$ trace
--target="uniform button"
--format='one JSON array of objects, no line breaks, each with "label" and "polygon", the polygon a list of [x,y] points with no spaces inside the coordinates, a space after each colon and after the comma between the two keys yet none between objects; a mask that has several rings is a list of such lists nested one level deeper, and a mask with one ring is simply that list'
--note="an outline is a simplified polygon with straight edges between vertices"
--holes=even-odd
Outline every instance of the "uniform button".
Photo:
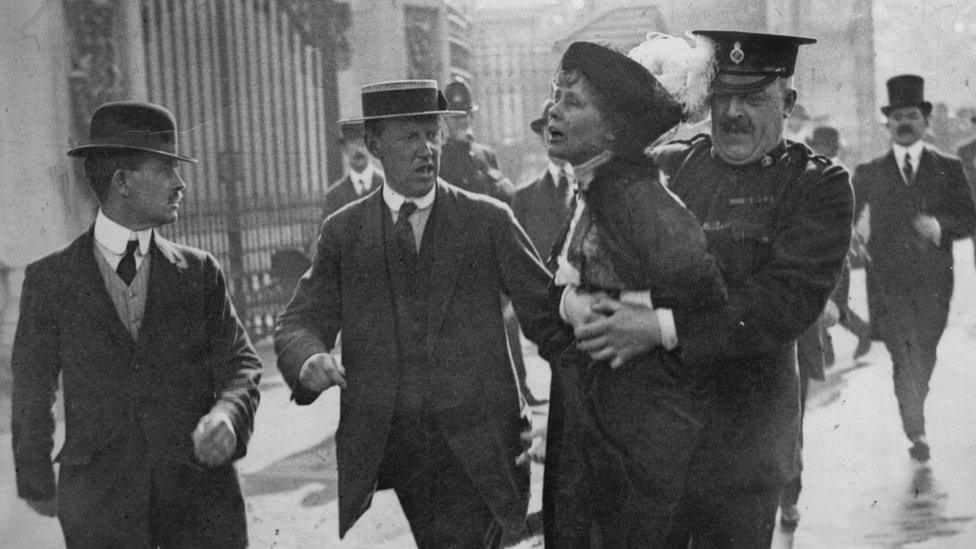
[{"label": "uniform button", "polygon": [[133,369],[137,370],[141,369],[142,365],[141,363],[137,362],[133,364]]},{"label": "uniform button", "polygon": [[733,184],[738,182],[738,176],[735,174],[730,174],[728,178],[728,181]]}]

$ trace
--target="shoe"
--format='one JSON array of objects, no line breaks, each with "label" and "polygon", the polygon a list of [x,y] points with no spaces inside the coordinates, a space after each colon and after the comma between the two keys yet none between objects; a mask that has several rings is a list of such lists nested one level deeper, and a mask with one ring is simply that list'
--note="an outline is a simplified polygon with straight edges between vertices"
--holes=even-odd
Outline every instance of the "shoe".
[{"label": "shoe", "polygon": [[868,353],[872,345],[872,341],[870,337],[866,335],[859,337],[857,346],[854,352],[853,357],[854,359],[858,359]]},{"label": "shoe", "polygon": [[780,509],[780,523],[783,528],[792,530],[796,528],[798,524],[800,516],[796,505],[782,505]]},{"label": "shoe", "polygon": [[915,460],[921,462],[927,462],[930,458],[930,448],[923,434],[912,439],[913,445],[909,450],[910,456]]}]

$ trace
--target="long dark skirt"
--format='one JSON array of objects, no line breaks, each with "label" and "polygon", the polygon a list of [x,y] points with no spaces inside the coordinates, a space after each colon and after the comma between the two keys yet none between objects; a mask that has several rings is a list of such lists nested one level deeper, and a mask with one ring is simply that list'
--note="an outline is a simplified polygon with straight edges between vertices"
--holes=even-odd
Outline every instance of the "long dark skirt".
[{"label": "long dark skirt", "polygon": [[550,429],[555,422],[557,428],[549,433],[544,498],[547,518],[554,523],[547,526],[547,544],[558,547],[653,547],[664,543],[682,493],[692,453],[698,444],[711,389],[704,374],[684,369],[674,356],[661,350],[651,352],[615,370],[610,369],[606,362],[593,362],[586,354],[571,348],[565,352],[554,370],[553,399],[550,405]]}]

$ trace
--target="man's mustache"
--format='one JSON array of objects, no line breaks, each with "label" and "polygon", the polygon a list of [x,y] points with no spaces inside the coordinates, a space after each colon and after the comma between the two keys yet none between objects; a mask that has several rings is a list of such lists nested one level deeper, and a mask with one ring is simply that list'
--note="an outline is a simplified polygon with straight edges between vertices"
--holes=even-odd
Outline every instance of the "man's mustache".
[{"label": "man's mustache", "polygon": [[720,122],[719,126],[721,131],[724,133],[747,133],[752,131],[752,124],[747,119],[741,118],[726,118]]},{"label": "man's mustache", "polygon": [[900,125],[896,127],[896,132],[900,135],[904,134],[909,135],[916,133],[914,127],[910,125]]}]

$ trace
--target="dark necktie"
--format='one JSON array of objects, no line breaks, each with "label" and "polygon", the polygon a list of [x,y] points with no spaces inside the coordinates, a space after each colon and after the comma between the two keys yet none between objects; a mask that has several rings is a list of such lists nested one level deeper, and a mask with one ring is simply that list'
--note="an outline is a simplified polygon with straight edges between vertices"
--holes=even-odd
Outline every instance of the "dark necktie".
[{"label": "dark necktie", "polygon": [[903,169],[903,173],[905,180],[907,184],[911,184],[913,180],[914,174],[914,169],[912,165],[911,160],[910,154],[906,152],[904,160]]},{"label": "dark necktie", "polygon": [[571,200],[572,196],[570,189],[569,179],[568,178],[565,169],[560,169],[556,186],[564,200],[564,204],[568,206]]},{"label": "dark necktie", "polygon": [[404,202],[401,206],[398,213],[398,218],[394,227],[394,231],[396,240],[404,261],[408,267],[412,268],[416,263],[417,255],[416,240],[411,222],[408,217],[417,210],[417,205],[412,202]]},{"label": "dark necktie", "polygon": [[130,285],[135,276],[136,272],[135,252],[139,244],[138,240],[129,240],[126,247],[125,253],[118,265],[116,271],[119,277],[124,281],[127,286]]}]

